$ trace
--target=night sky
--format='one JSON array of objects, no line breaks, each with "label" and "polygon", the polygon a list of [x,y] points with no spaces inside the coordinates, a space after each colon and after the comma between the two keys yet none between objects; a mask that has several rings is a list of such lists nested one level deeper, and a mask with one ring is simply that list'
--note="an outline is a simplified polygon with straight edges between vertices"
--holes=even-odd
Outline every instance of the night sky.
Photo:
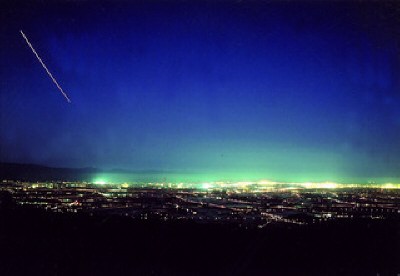
[{"label": "night sky", "polygon": [[[352,2],[319,3],[222,1],[142,2],[59,1],[47,2],[3,1],[1,5],[0,40],[0,161],[38,164],[59,167],[94,167],[107,169],[152,170],[223,175],[225,179],[238,174],[244,177],[307,181],[322,180],[341,181],[400,180],[400,5],[393,2],[378,3]],[[24,32],[72,101],[68,103],[43,69],[21,36],[20,29]]]}]

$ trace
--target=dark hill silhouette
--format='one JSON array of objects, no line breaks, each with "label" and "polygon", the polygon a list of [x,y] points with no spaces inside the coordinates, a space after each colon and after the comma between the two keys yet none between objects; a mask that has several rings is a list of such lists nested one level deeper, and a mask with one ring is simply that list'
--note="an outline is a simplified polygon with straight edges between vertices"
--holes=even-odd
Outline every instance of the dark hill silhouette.
[{"label": "dark hill silhouette", "polygon": [[56,168],[32,164],[4,163],[0,163],[0,179],[16,180],[27,181],[91,181],[91,180],[95,174],[100,172],[101,170],[94,168]]}]

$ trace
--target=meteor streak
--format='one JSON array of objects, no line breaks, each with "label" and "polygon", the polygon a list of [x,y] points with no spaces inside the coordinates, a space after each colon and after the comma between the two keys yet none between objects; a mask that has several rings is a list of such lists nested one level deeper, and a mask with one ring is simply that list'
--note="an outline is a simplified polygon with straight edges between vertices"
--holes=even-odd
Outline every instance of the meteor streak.
[{"label": "meteor streak", "polygon": [[20,32],[23,37],[41,64],[42,66],[45,70],[54,83],[66,99],[68,103],[71,103],[71,101],[67,95],[63,90],[51,73],[46,66],[35,50],[32,45],[29,41],[25,34],[24,34],[22,30],[20,30]]}]

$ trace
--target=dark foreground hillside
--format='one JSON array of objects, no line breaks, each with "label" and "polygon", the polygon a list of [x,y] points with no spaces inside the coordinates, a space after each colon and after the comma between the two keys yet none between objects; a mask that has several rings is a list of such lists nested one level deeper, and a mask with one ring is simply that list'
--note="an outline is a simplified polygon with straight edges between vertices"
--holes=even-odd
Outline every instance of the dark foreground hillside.
[{"label": "dark foreground hillside", "polygon": [[84,214],[58,214],[32,209],[23,209],[6,206],[0,210],[0,275],[379,275],[397,275],[400,271],[400,232],[399,221],[347,221],[302,227],[274,226],[265,229],[246,229],[221,225],[203,225],[191,223],[146,221],[135,221],[125,217],[113,217],[91,216]]},{"label": "dark foreground hillside", "polygon": [[24,181],[91,181],[96,174],[100,172],[100,171],[94,168],[82,168],[78,169],[68,168],[55,168],[43,166],[32,164],[26,164],[8,163],[0,162],[0,179],[4,179]]}]

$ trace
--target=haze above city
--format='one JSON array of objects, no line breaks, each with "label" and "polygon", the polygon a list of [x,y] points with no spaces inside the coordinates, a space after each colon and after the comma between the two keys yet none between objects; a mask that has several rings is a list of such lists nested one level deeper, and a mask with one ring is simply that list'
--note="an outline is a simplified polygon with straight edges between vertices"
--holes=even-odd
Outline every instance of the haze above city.
[{"label": "haze above city", "polygon": [[[349,2],[321,3],[253,2],[134,2],[83,1],[26,3],[18,2],[4,5],[0,12],[0,78],[0,162],[37,164],[55,167],[154,170],[181,174],[175,179],[218,180],[270,179],[284,181],[333,181],[337,182],[400,181],[400,7],[394,2],[379,3]],[[67,103],[47,75],[21,36],[20,29],[24,32],[70,98],[72,103]]]}]

